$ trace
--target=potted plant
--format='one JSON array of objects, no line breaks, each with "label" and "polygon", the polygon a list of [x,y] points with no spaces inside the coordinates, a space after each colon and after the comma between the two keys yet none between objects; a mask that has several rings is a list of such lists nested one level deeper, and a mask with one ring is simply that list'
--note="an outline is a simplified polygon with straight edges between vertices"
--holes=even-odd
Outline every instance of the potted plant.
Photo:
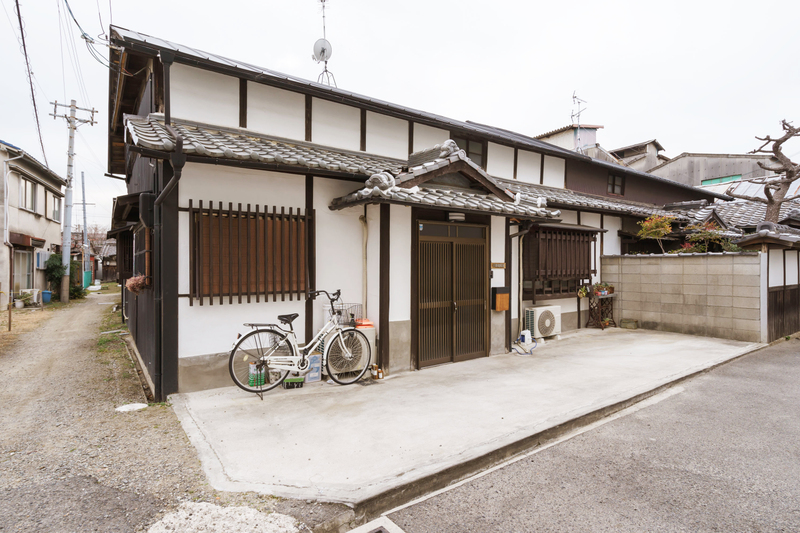
[{"label": "potted plant", "polygon": [[585,298],[588,294],[588,289],[586,286],[582,286],[578,289],[577,293],[579,298]]},{"label": "potted plant", "polygon": [[132,294],[137,295],[146,287],[146,277],[143,275],[138,275],[128,279],[126,282],[126,287]]},{"label": "potted plant", "polygon": [[614,286],[611,284],[607,284],[608,295],[609,294],[613,294],[614,292]]},{"label": "potted plant", "polygon": [[592,286],[592,290],[596,297],[597,296],[602,296],[604,288],[602,283],[601,282],[597,282]]},{"label": "potted plant", "polygon": [[15,298],[14,304],[17,309],[23,308],[33,296],[31,293],[24,293]]}]

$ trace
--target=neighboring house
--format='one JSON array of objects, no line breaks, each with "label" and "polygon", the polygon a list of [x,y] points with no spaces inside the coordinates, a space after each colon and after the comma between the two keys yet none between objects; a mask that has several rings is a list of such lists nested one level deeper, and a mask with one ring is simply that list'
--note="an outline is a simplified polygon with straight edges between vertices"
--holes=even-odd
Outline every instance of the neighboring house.
[{"label": "neighboring house", "polygon": [[665,149],[656,139],[651,140],[620,148],[614,150],[610,150],[610,154],[620,160],[625,165],[644,172],[651,172],[651,169],[660,165],[668,163],[670,159],[660,153]]},{"label": "neighboring house", "polygon": [[[388,374],[507,352],[518,333],[520,311],[534,304],[560,305],[564,330],[585,324],[586,301],[579,303],[575,293],[582,283],[600,280],[599,255],[622,252],[621,231],[652,214],[664,214],[663,203],[725,199],[722,195],[686,186],[498,128],[438,116],[244,64],[113,26],[109,96],[109,172],[125,176],[129,193],[114,200],[111,236],[117,239],[119,282],[143,274],[149,286],[136,297],[123,289],[125,313],[144,368],[158,398],[170,393],[228,385],[227,354],[243,323],[272,321],[278,314],[299,313],[293,325],[300,339],[308,338],[323,324],[323,301],[305,300],[307,290],[341,288],[345,302],[359,303],[377,328],[376,361]],[[511,292],[510,306],[492,306],[492,292]],[[136,76],[118,76],[122,69]]]},{"label": "neighboring house", "polygon": [[0,140],[0,160],[3,164],[3,195],[0,204],[0,223],[3,229],[3,237],[6,248],[0,255],[0,308],[6,308],[10,297],[15,297],[24,291],[45,289],[44,264],[52,251],[60,250],[61,226],[63,197],[62,188],[66,183],[61,177],[20,148]]},{"label": "neighboring house", "polygon": [[104,281],[111,281],[117,279],[117,262],[116,239],[106,239],[103,244],[100,252],[101,266],[101,273],[100,278]]},{"label": "neighboring house", "polygon": [[758,166],[759,162],[767,164],[775,160],[768,154],[717,154],[683,153],[673,158],[656,164],[644,170],[652,174],[681,183],[693,186],[702,186],[723,184],[735,181],[767,176],[773,174]]}]

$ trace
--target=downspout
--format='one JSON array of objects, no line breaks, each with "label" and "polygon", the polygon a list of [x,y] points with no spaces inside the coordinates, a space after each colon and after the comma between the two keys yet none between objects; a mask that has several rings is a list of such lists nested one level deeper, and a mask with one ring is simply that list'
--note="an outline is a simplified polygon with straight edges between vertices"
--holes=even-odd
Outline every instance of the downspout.
[{"label": "downspout", "polygon": [[364,209],[364,214],[359,217],[362,227],[362,318],[368,318],[367,305],[368,300],[367,296],[368,282],[367,259],[368,232],[367,215],[367,207],[365,204]]},{"label": "downspout", "polygon": [[7,291],[9,316],[8,325],[9,331],[11,331],[11,296],[13,288],[13,246],[10,242],[8,210],[9,212],[9,200],[8,181],[11,170],[9,166],[10,161],[23,158],[24,152],[18,156],[4,160],[6,171],[4,174],[4,244],[8,247],[9,253],[9,283]]},{"label": "downspout", "polygon": [[524,291],[523,286],[524,282],[523,259],[523,241],[527,231],[526,231],[520,235],[519,242],[519,250],[518,257],[519,255],[518,276],[518,329],[517,338],[519,338],[523,329],[523,321],[524,317],[523,306]]}]

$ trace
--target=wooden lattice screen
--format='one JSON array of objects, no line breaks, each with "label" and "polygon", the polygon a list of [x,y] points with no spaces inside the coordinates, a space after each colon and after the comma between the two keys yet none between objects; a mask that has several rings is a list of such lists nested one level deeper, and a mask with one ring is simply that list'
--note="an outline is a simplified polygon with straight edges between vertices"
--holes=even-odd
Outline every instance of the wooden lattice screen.
[{"label": "wooden lattice screen", "polygon": [[595,234],[591,232],[545,228],[534,228],[525,237],[523,247],[523,260],[524,280],[532,282],[530,288],[526,288],[524,297],[530,298],[535,290],[537,294],[574,294],[582,281],[591,279],[593,273],[592,264],[592,244],[595,240]]},{"label": "wooden lattice screen", "polygon": [[313,211],[281,207],[256,206],[238,204],[236,210],[231,202],[226,209],[221,202],[209,202],[206,206],[201,199],[196,206],[189,200],[190,228],[190,306],[196,298],[202,306],[206,297],[211,306],[216,298],[218,303],[250,302],[253,297],[257,303],[263,297],[266,302],[271,295],[273,301],[300,300],[305,297],[306,290],[309,232],[313,224]]}]

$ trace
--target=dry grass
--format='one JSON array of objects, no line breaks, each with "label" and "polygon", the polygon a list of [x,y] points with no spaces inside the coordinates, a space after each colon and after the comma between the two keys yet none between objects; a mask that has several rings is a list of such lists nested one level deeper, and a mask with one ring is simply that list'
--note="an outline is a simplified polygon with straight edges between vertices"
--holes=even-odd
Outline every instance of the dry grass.
[{"label": "dry grass", "polygon": [[63,308],[70,304],[63,304],[60,302],[53,302],[45,306],[43,311],[38,307],[34,307],[19,309],[12,309],[12,327],[10,332],[8,329],[8,320],[9,316],[7,310],[0,311],[0,353],[15,342],[20,334],[29,332],[37,328],[42,323],[50,318],[55,310]]}]

